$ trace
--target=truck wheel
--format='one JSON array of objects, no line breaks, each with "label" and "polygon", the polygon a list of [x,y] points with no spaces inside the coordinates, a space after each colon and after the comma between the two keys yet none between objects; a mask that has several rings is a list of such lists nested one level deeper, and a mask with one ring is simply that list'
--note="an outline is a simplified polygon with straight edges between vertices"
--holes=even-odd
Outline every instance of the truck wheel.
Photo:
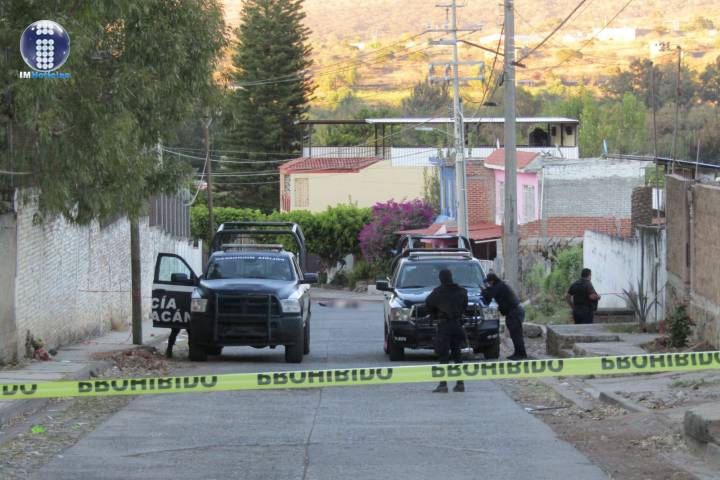
[{"label": "truck wheel", "polygon": [[401,343],[396,342],[393,338],[392,332],[389,332],[388,337],[388,350],[389,356],[391,361],[400,361],[405,358],[404,347]]},{"label": "truck wheel", "polygon": [[207,347],[206,350],[208,355],[213,355],[218,356],[216,355],[221,355],[223,348],[222,346],[215,346],[211,347]]},{"label": "truck wheel", "polygon": [[304,329],[301,324],[297,330],[294,344],[290,345],[285,345],[285,357],[286,363],[301,363],[303,359],[304,343]]},{"label": "truck wheel", "polygon": [[498,359],[500,355],[500,343],[498,338],[498,341],[489,346],[486,346],[483,350],[483,354],[485,359]]},{"label": "truck wheel", "polygon": [[190,361],[199,362],[203,362],[207,361],[207,357],[208,351],[202,346],[198,345],[191,342],[189,345],[189,357]]},{"label": "truck wheel", "polygon": [[310,319],[308,318],[306,322],[304,334],[303,345],[303,354],[306,355],[310,353]]}]

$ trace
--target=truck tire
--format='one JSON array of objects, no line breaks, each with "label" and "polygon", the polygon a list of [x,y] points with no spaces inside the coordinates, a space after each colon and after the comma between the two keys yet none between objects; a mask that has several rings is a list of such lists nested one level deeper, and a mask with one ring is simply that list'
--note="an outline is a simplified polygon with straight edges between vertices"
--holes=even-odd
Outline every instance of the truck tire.
[{"label": "truck tire", "polygon": [[391,361],[401,361],[405,359],[404,346],[400,343],[395,341],[393,337],[392,332],[389,332],[388,337],[388,353]]},{"label": "truck tire", "polygon": [[500,356],[500,343],[499,339],[491,345],[484,347],[483,354],[485,359],[492,359],[497,360]]},{"label": "truck tire", "polygon": [[190,361],[197,362],[203,362],[207,361],[207,355],[208,353],[205,347],[190,342],[189,347],[189,357]]},{"label": "truck tire", "polygon": [[304,329],[301,323],[296,330],[295,340],[293,345],[285,345],[285,357],[286,363],[301,363],[303,359],[304,343]]},{"label": "truck tire", "polygon": [[306,322],[304,333],[303,346],[303,354],[307,356],[310,352],[310,318],[308,318]]},{"label": "truck tire", "polygon": [[218,356],[216,355],[221,355],[223,348],[223,346],[215,346],[211,347],[207,347],[206,350],[208,355],[213,355]]}]

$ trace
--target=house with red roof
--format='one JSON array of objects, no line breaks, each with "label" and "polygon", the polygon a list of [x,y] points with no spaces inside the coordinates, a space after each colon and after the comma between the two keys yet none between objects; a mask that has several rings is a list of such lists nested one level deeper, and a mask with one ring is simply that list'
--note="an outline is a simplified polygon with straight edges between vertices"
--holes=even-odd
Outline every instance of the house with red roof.
[{"label": "house with red roof", "polygon": [[353,204],[363,207],[370,207],[376,203],[391,200],[401,201],[423,197],[425,167],[409,166],[394,166],[391,161],[372,156],[338,158],[313,156],[294,159],[279,166],[281,211],[304,210],[318,212],[339,204]]}]

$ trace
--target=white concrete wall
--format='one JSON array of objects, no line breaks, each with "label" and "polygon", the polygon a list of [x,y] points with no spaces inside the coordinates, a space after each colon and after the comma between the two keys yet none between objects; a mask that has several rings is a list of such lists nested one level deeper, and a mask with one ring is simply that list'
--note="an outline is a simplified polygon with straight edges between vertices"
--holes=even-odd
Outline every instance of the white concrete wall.
[{"label": "white concrete wall", "polygon": [[16,254],[16,240],[15,217],[14,213],[0,214],[0,364],[14,360],[15,341],[16,333],[14,315],[14,305]]},{"label": "white concrete wall", "polygon": [[[22,356],[25,350],[25,342],[28,332],[36,338],[42,338],[50,346],[62,345],[84,337],[108,331],[111,327],[120,328],[129,324],[131,315],[129,225],[125,218],[102,229],[97,223],[84,227],[73,226],[61,218],[39,225],[33,225],[36,207],[30,203],[17,205],[17,247],[14,301],[17,355]],[[198,273],[202,267],[202,248],[194,247],[186,240],[168,235],[156,227],[149,227],[147,217],[140,222],[143,313],[149,315],[151,290],[155,259],[159,252],[175,253],[184,257]]]},{"label": "white concrete wall", "polygon": [[[641,229],[636,237],[624,239],[590,231],[585,232],[583,248],[584,252],[584,266],[592,270],[592,281],[596,290],[602,297],[598,308],[626,308],[626,302],[622,296],[623,290],[629,290],[631,286],[637,291],[640,278],[644,275],[644,287],[646,295],[652,300],[654,296],[655,281],[657,280],[659,305],[656,319],[654,307],[649,318],[653,321],[664,320],[664,295],[662,291],[666,281],[665,256],[666,235],[664,229],[657,232],[648,232]],[[657,235],[657,248],[655,241]]]}]

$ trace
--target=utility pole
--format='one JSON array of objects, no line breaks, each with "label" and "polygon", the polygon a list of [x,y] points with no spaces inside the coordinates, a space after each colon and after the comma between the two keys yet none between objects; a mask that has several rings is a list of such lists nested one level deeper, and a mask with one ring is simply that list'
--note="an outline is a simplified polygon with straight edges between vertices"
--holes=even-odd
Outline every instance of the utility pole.
[{"label": "utility pole", "polygon": [[504,95],[505,111],[504,134],[505,168],[505,192],[503,232],[503,264],[505,281],[515,290],[519,288],[518,277],[518,262],[519,244],[517,226],[517,176],[516,111],[514,49],[514,0],[504,0],[504,30],[505,34],[504,51]]},{"label": "utility pole", "polygon": [[676,48],[677,50],[677,65],[676,88],[676,96],[675,109],[674,124],[672,140],[672,156],[671,173],[674,173],[675,164],[676,158],[677,136],[679,124],[679,106],[681,95],[681,90],[680,86],[682,62],[682,48],[679,44]]},{"label": "utility pole", "polygon": [[142,300],[141,277],[141,262],[140,245],[139,222],[137,214],[132,214],[129,219],[130,225],[130,242],[131,264],[131,291],[132,313],[132,340],[134,345],[142,345]]},{"label": "utility pole", "polygon": [[[469,238],[468,208],[467,199],[467,181],[465,159],[464,121],[460,93],[460,81],[477,80],[482,80],[482,77],[460,77],[459,65],[482,65],[484,62],[468,61],[459,61],[457,31],[474,31],[478,29],[458,29],[457,24],[457,0],[452,0],[451,4],[435,5],[441,8],[450,9],[450,25],[443,29],[429,31],[439,31],[450,34],[450,40],[431,41],[430,43],[436,45],[452,45],[452,62],[434,62],[430,64],[430,81],[447,81],[452,80],[453,84],[454,145],[455,157],[456,195],[457,226],[459,235]],[[432,77],[433,68],[439,65],[452,66],[452,76]]]},{"label": "utility pole", "polygon": [[215,231],[215,226],[213,208],[212,165],[212,161],[210,157],[210,137],[209,130],[212,120],[208,109],[206,109],[203,117],[204,135],[204,140],[206,152],[207,189],[208,221],[208,231],[211,238]]}]

